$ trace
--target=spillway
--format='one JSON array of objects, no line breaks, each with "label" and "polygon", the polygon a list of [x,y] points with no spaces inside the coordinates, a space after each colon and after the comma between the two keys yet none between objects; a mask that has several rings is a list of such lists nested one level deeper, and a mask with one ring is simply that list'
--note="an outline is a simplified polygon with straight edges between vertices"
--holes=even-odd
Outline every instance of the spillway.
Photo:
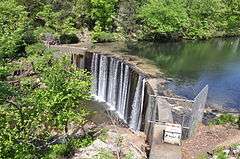
[{"label": "spillway", "polygon": [[119,118],[121,119],[129,125],[129,127],[135,131],[139,131],[141,127],[142,115],[144,101],[145,79],[142,75],[140,75],[133,70],[128,64],[121,60],[113,57],[109,57],[105,55],[95,53],[92,54],[90,70],[92,74],[93,78],[92,93],[96,98],[98,100],[102,102],[106,102],[110,110],[115,111]]}]

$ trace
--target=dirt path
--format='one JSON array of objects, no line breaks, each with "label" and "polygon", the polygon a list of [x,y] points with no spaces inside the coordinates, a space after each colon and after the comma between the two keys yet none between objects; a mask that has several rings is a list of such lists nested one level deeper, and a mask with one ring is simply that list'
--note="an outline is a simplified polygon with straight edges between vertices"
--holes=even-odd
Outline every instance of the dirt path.
[{"label": "dirt path", "polygon": [[200,155],[207,152],[211,152],[214,149],[218,147],[228,146],[236,143],[240,143],[240,131],[236,129],[232,128],[228,128],[223,126],[206,126],[200,125],[202,126],[199,126],[197,134],[194,137],[183,142],[183,146],[182,150],[184,159],[195,159]]}]

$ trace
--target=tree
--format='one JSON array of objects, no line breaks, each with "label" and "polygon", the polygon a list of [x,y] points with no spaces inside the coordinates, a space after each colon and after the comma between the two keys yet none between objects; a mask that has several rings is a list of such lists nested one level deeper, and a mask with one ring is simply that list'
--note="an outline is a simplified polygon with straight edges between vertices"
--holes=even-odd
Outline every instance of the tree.
[{"label": "tree", "polygon": [[224,30],[225,29],[227,24],[225,20],[224,15],[226,11],[226,7],[223,1],[221,0],[211,0],[207,1],[203,0],[192,0],[194,1],[189,1],[187,5],[188,10],[188,14],[190,21],[190,25],[188,29],[187,33],[189,37],[198,38],[204,38],[211,37],[219,32]]},{"label": "tree", "polygon": [[13,85],[7,83],[11,81],[0,81],[0,140],[0,158],[40,158],[45,155],[46,151],[50,150],[54,140],[58,140],[58,136],[68,139],[69,134],[68,129],[69,124],[74,124],[75,128],[80,128],[86,123],[86,118],[89,113],[84,107],[84,102],[90,99],[91,78],[89,74],[83,70],[79,70],[72,65],[66,58],[54,59],[51,51],[44,49],[34,54],[33,53],[35,49],[39,50],[40,45],[39,44],[35,47],[33,46],[28,48],[29,53],[29,57],[21,60],[24,61],[20,67],[24,70],[30,66],[35,73],[34,76],[17,78],[17,79],[11,78],[15,81],[19,81]]},{"label": "tree", "polygon": [[13,56],[17,56],[24,46],[24,41],[23,39],[25,31],[25,28],[27,24],[27,13],[22,6],[15,4],[17,3],[13,0],[9,0],[11,1],[0,1],[0,44],[1,42],[0,49],[0,58],[13,58]]},{"label": "tree", "polygon": [[64,130],[66,136],[68,132],[68,127],[70,123],[81,126],[85,124],[87,115],[88,115],[88,111],[84,107],[84,101],[88,100],[90,99],[91,77],[88,73],[82,70],[79,70],[72,65],[70,63],[66,58],[59,60],[53,60],[50,67],[42,69],[42,83],[46,86],[42,88],[35,91],[33,96],[33,100],[36,99],[35,104],[39,106],[44,108],[48,117],[47,122],[53,127]]},{"label": "tree", "polygon": [[188,27],[189,23],[189,21],[186,8],[186,4],[184,0],[170,0],[172,1],[164,0],[149,0],[148,2],[139,9],[138,16],[139,18],[143,19],[143,22],[147,29],[147,32],[165,35],[177,34],[181,36],[184,35],[184,29]]}]

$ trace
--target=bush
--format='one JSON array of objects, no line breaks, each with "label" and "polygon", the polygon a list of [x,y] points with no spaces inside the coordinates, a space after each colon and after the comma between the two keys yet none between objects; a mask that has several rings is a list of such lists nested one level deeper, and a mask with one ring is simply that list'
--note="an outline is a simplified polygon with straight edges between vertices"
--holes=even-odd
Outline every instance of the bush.
[{"label": "bush", "polygon": [[43,158],[46,159],[53,159],[65,157],[68,157],[72,155],[76,149],[86,147],[90,145],[93,141],[93,138],[89,136],[86,136],[82,138],[70,138],[66,143],[58,144],[51,146],[49,151],[47,155]]},{"label": "bush", "polygon": [[98,43],[105,42],[112,42],[116,41],[115,36],[115,34],[113,33],[105,32],[101,31],[103,32],[94,32],[92,33],[92,37],[95,43],[96,42],[100,42]]},{"label": "bush", "polygon": [[41,43],[37,43],[32,45],[27,46],[25,50],[28,56],[31,55],[35,55],[33,54],[39,55],[43,55],[45,53],[46,49],[45,45]]},{"label": "bush", "polygon": [[68,144],[56,144],[58,145],[54,145],[52,146],[50,151],[49,154],[48,154],[43,158],[46,159],[55,159],[63,157],[68,155],[69,153],[70,155],[71,149],[66,145]]},{"label": "bush", "polygon": [[212,120],[211,122],[210,120],[210,124],[215,125],[220,125],[229,124],[233,124],[233,125],[237,124],[238,120],[238,117],[231,114],[222,114],[221,116],[217,118]]},{"label": "bush", "polygon": [[4,66],[0,66],[0,80],[6,80],[6,77],[10,74],[9,70],[10,71],[8,67]]},{"label": "bush", "polygon": [[41,27],[37,27],[34,31],[34,36],[36,37],[37,41],[42,42],[44,42],[48,44],[53,45],[58,44],[59,35],[52,29],[50,28]]},{"label": "bush", "polygon": [[115,36],[115,34],[113,33],[102,31],[102,26],[101,28],[100,24],[97,24],[94,29],[94,30],[91,35],[93,40],[95,41],[93,42],[112,42],[116,41]]}]

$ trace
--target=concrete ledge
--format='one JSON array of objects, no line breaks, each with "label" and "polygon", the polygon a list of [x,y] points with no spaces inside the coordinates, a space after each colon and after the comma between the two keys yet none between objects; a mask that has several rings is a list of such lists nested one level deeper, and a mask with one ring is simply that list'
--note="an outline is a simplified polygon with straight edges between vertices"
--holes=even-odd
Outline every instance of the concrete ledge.
[{"label": "concrete ledge", "polygon": [[180,159],[182,158],[181,153],[181,146],[168,144],[166,143],[162,143],[162,139],[163,133],[162,133],[166,126],[162,125],[155,124],[154,126],[153,137],[152,142],[151,149],[149,157],[151,159]]}]

